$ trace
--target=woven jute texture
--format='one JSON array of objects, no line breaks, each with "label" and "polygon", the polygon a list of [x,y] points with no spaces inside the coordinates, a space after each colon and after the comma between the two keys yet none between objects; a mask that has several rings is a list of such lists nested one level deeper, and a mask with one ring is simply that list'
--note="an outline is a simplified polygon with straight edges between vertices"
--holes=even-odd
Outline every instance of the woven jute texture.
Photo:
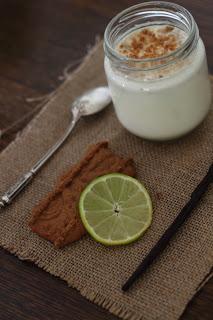
[{"label": "woven jute texture", "polygon": [[[150,319],[170,320],[179,318],[187,304],[210,273],[213,260],[213,217],[212,213],[213,201],[212,187],[211,187],[189,219],[170,243],[164,252],[129,292],[124,294],[121,290],[121,286],[153,246],[189,198],[190,194],[205,174],[212,160],[213,150],[213,109],[202,124],[193,132],[180,140],[164,143],[157,143],[145,141],[130,134],[118,124],[112,105],[98,115],[80,120],[73,134],[60,150],[37,175],[34,180],[8,208],[0,212],[0,245],[21,258],[31,260],[48,272],[66,281],[70,285],[79,290],[83,296],[107,309],[114,314],[129,320]],[[150,228],[140,240],[128,246],[108,247],[98,244],[88,236],[77,242],[62,249],[55,249],[53,245],[32,233],[28,226],[31,210],[53,187],[58,177],[80,158],[88,145],[105,139],[109,140],[111,148],[121,155],[134,157],[138,178],[144,182],[151,194],[154,206],[153,222]],[[73,100],[87,89],[105,83],[102,42],[87,57],[84,62],[55,93],[40,113],[23,132],[0,156],[0,193],[4,192],[23,172],[27,171],[64,131],[70,120],[70,107]]]}]

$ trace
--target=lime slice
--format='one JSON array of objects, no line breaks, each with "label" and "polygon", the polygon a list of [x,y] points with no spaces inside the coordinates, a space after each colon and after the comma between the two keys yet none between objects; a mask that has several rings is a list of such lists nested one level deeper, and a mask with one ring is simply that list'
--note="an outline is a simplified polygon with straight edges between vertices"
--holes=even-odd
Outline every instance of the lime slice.
[{"label": "lime slice", "polygon": [[107,245],[118,245],[127,244],[134,241],[140,237],[151,224],[152,216],[152,202],[146,188],[137,180],[124,174],[114,173],[112,174],[104,175],[92,181],[81,194],[79,205],[80,216],[85,227],[89,234],[97,241]]}]

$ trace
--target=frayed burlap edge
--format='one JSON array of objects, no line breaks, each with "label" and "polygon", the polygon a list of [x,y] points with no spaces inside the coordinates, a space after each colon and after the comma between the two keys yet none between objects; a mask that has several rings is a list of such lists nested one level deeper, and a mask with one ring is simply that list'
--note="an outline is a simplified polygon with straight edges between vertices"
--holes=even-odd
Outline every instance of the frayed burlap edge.
[{"label": "frayed burlap edge", "polygon": [[[120,304],[111,300],[109,296],[109,298],[104,297],[101,293],[94,292],[94,291],[84,287],[79,284],[80,283],[73,278],[69,280],[64,279],[65,282],[71,287],[75,289],[80,292],[80,294],[88,300],[100,306],[107,310],[114,315],[119,317],[125,320],[145,320],[144,317],[137,313],[133,310],[129,310],[129,307],[127,308]],[[52,268],[44,266],[43,263],[39,262],[38,257],[32,256],[26,256],[24,252],[20,252],[20,250],[15,250],[14,248],[8,247],[4,242],[1,246],[10,253],[14,255],[23,261],[28,261],[33,262],[40,268],[63,281],[59,272],[57,275],[52,269]]]},{"label": "frayed burlap edge", "polygon": [[[116,302],[112,301],[110,297],[106,298],[100,293],[95,292],[85,287],[80,285],[76,279],[72,278],[72,280],[64,279],[65,282],[71,287],[79,291],[81,295],[90,301],[100,306],[107,310],[114,315],[119,317],[125,320],[146,320],[143,316],[128,308]],[[51,267],[47,267],[42,264],[44,263],[39,262],[39,257],[33,256],[26,256],[24,252],[19,252],[13,248],[8,247],[6,244],[2,244],[2,247],[19,258],[20,260],[25,261],[29,261],[33,262],[40,268],[63,281],[61,277],[60,272],[57,274],[53,271]],[[191,299],[188,303],[183,309],[181,315],[182,316],[184,312],[191,303],[194,298],[207,282],[211,279],[213,275],[212,269],[209,274],[207,274],[194,292]]]},{"label": "frayed burlap edge", "polygon": [[[85,287],[80,285],[73,277],[72,280],[64,279],[68,285],[74,288],[80,292],[83,297],[96,304],[106,309],[111,313],[125,320],[145,320],[143,316],[128,308],[118,303],[111,300],[110,297],[106,298],[100,293],[95,292]],[[30,131],[32,126],[47,108],[50,102],[53,101],[59,90],[65,85],[67,81],[74,79],[75,75],[81,70],[96,51],[104,43],[98,38],[95,45],[89,49],[88,53],[83,60],[83,62],[74,70],[56,90],[49,94],[46,100],[41,103],[44,105],[40,112],[36,115],[20,134],[18,134],[14,141],[9,144],[1,153],[1,156],[6,155],[10,149],[14,147],[18,141]],[[51,267],[46,267],[43,263],[39,262],[39,257],[33,255],[26,256],[25,252],[21,252],[21,250],[16,250],[8,246],[4,243],[0,244],[4,249],[18,257],[21,260],[29,260],[33,262],[40,268],[54,276],[55,276],[61,279],[60,271],[57,275]],[[183,314],[187,307],[191,303],[193,299],[208,281],[212,278],[213,274],[213,270],[210,270],[203,280],[196,289],[192,295],[191,299],[186,306],[183,307],[182,314]],[[213,80],[213,76],[211,74],[210,78]]]},{"label": "frayed burlap edge", "polygon": [[44,100],[40,104],[44,105],[43,106],[42,108],[36,115],[26,126],[21,132],[17,134],[16,138],[0,153],[1,156],[6,155],[11,148],[24,136],[28,133],[32,126],[37,120],[45,111],[48,107],[49,103],[53,101],[58,92],[66,83],[68,81],[72,80],[79,71],[84,67],[87,62],[93,55],[99,47],[103,45],[103,42],[101,41],[99,36],[97,36],[95,40],[95,45],[91,47],[88,48],[88,52],[84,58],[82,59],[82,63],[72,72],[67,76],[62,84],[58,86],[55,90],[44,96]]}]

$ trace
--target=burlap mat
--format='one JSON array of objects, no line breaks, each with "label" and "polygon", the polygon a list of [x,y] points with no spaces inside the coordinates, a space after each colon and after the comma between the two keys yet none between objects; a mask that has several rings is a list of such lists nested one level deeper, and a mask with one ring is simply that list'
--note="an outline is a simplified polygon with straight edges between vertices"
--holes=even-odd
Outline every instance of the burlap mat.
[{"label": "burlap mat", "polygon": [[[212,230],[213,220],[212,209],[213,199],[211,189],[201,202],[188,221],[163,253],[134,287],[127,293],[121,292],[121,286],[178,213],[187,200],[191,192],[205,174],[212,160],[213,139],[213,109],[201,126],[188,136],[178,141],[167,143],[155,143],[142,140],[125,131],[119,124],[111,106],[107,110],[96,116],[86,119],[82,119],[72,136],[54,157],[40,172],[30,186],[17,198],[15,202],[0,214],[0,245],[21,258],[31,260],[50,273],[61,278],[80,291],[82,295],[124,319],[138,320],[143,319],[177,319],[182,313],[185,307],[209,273],[213,262],[213,237]],[[143,180],[150,191],[154,205],[153,224],[144,237],[134,244],[122,247],[109,248],[96,243],[88,236],[62,250],[57,250],[49,243],[31,232],[27,224],[32,208],[54,185],[58,176],[80,158],[87,145],[105,139],[109,139],[111,147],[122,155],[134,157],[137,167],[138,177]],[[0,192],[4,191],[46,151],[64,131],[70,120],[69,108],[73,99],[87,89],[105,83],[102,44],[100,44],[91,53],[80,68],[59,88],[51,100],[18,138],[0,155],[0,175],[1,179]]]}]

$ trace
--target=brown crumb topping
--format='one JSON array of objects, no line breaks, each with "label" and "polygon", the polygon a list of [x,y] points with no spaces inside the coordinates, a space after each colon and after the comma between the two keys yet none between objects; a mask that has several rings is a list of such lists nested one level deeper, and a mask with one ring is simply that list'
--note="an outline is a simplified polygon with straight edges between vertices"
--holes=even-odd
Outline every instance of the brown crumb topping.
[{"label": "brown crumb topping", "polygon": [[156,30],[151,28],[144,28],[139,31],[132,34],[121,42],[118,46],[117,49],[119,53],[128,57],[137,59],[146,58],[152,58],[161,57],[166,55],[176,50],[181,44],[180,34],[174,32],[174,27],[170,26],[163,26],[165,27],[160,27]]}]

